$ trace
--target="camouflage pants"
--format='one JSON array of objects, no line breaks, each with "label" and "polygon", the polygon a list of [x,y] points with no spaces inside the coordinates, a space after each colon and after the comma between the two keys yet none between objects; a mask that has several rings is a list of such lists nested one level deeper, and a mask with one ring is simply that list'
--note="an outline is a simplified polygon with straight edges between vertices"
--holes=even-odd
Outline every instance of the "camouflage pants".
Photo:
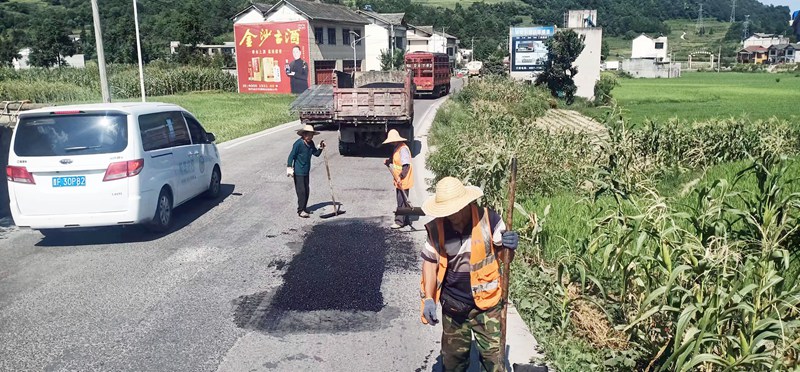
[{"label": "camouflage pants", "polygon": [[467,370],[469,366],[470,353],[472,334],[474,334],[480,356],[482,371],[497,372],[503,372],[505,366],[501,352],[501,325],[500,321],[502,305],[486,310],[472,310],[465,319],[456,319],[446,314],[442,316],[443,333],[442,338],[442,358],[445,372],[455,371],[462,372]]}]

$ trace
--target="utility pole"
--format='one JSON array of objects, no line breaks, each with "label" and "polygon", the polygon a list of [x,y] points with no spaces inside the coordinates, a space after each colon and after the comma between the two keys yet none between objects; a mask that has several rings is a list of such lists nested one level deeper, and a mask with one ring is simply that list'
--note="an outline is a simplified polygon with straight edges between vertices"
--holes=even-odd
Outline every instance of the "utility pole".
[{"label": "utility pole", "polygon": [[145,88],[144,84],[143,71],[143,65],[141,45],[140,38],[138,17],[137,0],[132,0],[133,2],[135,25],[137,48],[139,68],[140,89],[142,102],[146,102]]},{"label": "utility pole", "polygon": [[474,59],[474,52],[475,54],[474,45],[474,37],[472,37],[471,40],[471,46],[470,61],[471,63]]},{"label": "utility pole", "polygon": [[704,16],[703,7],[704,5],[701,3],[700,5],[698,19],[696,25],[696,30],[698,34],[699,35],[700,35],[704,34],[704,27],[703,20]]},{"label": "utility pole", "polygon": [[100,79],[101,90],[103,102],[107,103],[111,102],[108,83],[106,73],[106,69],[101,29],[98,5],[96,0],[91,0],[91,4],[93,16],[93,21],[96,44],[96,48],[98,63]]},{"label": "utility pole", "polygon": [[745,38],[749,37],[749,19],[750,15],[745,15],[745,20],[743,29],[743,33],[742,40],[747,39]]}]

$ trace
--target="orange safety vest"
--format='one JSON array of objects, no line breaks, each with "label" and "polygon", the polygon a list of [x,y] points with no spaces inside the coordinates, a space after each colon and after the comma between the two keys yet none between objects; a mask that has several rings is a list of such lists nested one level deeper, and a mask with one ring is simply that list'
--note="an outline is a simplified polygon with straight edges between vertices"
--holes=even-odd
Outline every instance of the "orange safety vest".
[{"label": "orange safety vest", "polygon": [[[494,251],[488,209],[484,209],[484,214],[482,218],[478,219],[478,208],[472,204],[472,220],[473,226],[471,234],[470,273],[470,281],[473,298],[477,307],[482,310],[486,310],[498,304],[502,296],[502,289],[500,285],[500,267]],[[448,263],[448,256],[445,248],[444,229],[444,218],[439,218],[425,225],[431,242],[438,245],[437,249],[439,254],[436,291],[434,295],[434,301],[438,303]],[[425,291],[424,274],[421,281],[421,296],[422,302],[421,309],[424,308]],[[422,322],[428,324],[423,315]]]},{"label": "orange safety vest", "polygon": [[391,169],[394,176],[394,183],[396,188],[406,190],[410,190],[413,186],[413,168],[409,163],[409,171],[405,178],[401,180],[400,177],[402,170],[403,165],[401,159],[401,152],[402,148],[409,149],[409,155],[411,151],[405,143],[402,143],[398,146],[396,146],[392,159],[392,165]]}]

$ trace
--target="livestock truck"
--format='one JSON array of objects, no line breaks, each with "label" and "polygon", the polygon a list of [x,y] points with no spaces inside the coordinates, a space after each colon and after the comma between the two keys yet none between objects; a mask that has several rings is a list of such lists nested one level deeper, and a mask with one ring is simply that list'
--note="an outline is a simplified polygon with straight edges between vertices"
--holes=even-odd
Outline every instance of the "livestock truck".
[{"label": "livestock truck", "polygon": [[355,72],[353,75],[334,70],[333,85],[314,85],[299,96],[290,106],[290,110],[298,113],[302,123],[317,126],[334,126],[338,128],[339,136],[339,153],[344,156],[353,155],[363,148],[380,148],[389,130],[395,129],[411,143],[414,137],[413,119],[414,115],[414,90],[413,73],[409,71],[381,71]]},{"label": "livestock truck", "polygon": [[440,53],[418,52],[414,52],[405,54],[405,65],[407,70],[414,73],[414,80],[417,96],[425,96],[440,97],[448,94],[450,90],[451,75],[449,57],[447,54]]}]

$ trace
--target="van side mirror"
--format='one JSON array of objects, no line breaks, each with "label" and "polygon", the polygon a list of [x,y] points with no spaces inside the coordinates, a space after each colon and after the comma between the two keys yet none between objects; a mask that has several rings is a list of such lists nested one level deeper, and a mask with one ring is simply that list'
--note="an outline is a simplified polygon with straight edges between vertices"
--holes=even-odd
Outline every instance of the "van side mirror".
[{"label": "van side mirror", "polygon": [[216,138],[214,134],[212,133],[206,133],[206,137],[207,137],[209,143],[212,143],[216,141]]}]

